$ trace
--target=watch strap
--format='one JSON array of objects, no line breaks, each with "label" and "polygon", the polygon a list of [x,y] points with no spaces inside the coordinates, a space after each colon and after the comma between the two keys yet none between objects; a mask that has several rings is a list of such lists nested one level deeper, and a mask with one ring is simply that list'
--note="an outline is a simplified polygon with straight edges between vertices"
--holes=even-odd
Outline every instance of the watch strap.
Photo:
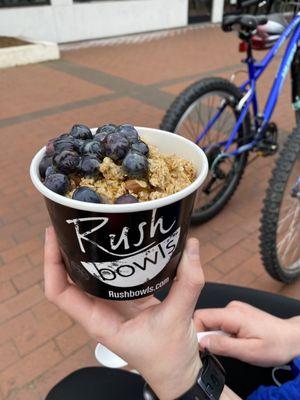
[{"label": "watch strap", "polygon": [[[206,350],[202,353],[201,358],[203,365],[199,372],[198,376],[195,383],[191,389],[175,400],[219,400],[225,385],[225,370],[215,356],[210,353],[210,352]],[[144,400],[159,400],[159,399],[149,385],[146,383],[144,387]]]},{"label": "watch strap", "polygon": [[219,400],[225,385],[225,371],[223,367],[216,357],[212,354],[209,351],[205,350],[201,357],[203,365],[200,371],[194,386],[188,391],[180,397],[177,400]]}]

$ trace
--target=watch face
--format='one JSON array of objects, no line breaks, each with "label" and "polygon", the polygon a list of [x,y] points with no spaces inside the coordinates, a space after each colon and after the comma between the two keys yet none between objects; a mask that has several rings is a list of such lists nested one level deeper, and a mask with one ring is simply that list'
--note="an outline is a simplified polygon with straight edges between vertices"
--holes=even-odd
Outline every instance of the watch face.
[{"label": "watch face", "polygon": [[205,394],[204,399],[208,399],[215,400],[219,399],[223,390],[225,383],[225,372],[222,366],[219,362],[213,355],[209,354],[205,354],[203,358],[203,365],[202,372],[198,378],[197,382],[200,387]]}]

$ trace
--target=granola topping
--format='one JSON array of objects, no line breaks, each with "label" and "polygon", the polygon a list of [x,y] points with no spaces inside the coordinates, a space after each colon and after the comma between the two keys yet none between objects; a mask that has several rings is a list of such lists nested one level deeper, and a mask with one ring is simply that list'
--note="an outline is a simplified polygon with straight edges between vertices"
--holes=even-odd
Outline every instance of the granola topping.
[{"label": "granola topping", "polygon": [[126,176],[121,166],[111,159],[106,156],[100,166],[100,170],[101,174],[96,178],[83,178],[78,182],[78,176],[76,181],[77,187],[74,178],[71,182],[71,189],[67,196],[71,198],[75,188],[82,186],[89,187],[107,199],[108,203],[114,203],[117,198],[125,194],[135,195],[140,202],[162,198],[173,194],[183,189],[192,183],[196,176],[194,167],[190,162],[176,155],[168,155],[160,153],[158,149],[153,145],[149,145],[150,150],[148,159],[149,167],[148,180],[131,179]]},{"label": "granola topping", "polygon": [[129,124],[118,125],[108,124],[98,127],[95,134],[86,125],[76,124],[71,128],[70,132],[48,141],[45,154],[39,165],[40,177],[47,188],[61,195],[80,201],[99,203],[120,204],[153,200],[165,197],[180,191],[189,185],[195,180],[196,174],[195,169],[191,162],[174,154],[164,154],[155,146],[140,136],[135,127]]}]

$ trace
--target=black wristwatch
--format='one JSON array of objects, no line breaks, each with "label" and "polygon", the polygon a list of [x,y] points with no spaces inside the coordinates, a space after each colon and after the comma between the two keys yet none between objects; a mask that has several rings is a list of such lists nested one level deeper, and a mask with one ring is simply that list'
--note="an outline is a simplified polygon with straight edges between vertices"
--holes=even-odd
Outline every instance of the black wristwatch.
[{"label": "black wristwatch", "polygon": [[[219,400],[225,385],[225,370],[215,356],[210,353],[209,351],[205,350],[201,355],[201,359],[203,365],[199,372],[198,376],[195,383],[193,387],[177,399],[176,400]],[[146,383],[144,387],[144,400],[159,400],[149,385]]]}]

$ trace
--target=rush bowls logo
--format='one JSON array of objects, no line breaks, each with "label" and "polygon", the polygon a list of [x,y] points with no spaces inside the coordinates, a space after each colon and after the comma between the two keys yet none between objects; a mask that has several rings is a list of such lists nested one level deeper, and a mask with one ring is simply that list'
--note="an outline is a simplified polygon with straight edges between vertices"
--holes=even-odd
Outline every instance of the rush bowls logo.
[{"label": "rush bowls logo", "polygon": [[[110,220],[106,217],[95,217],[67,220],[67,224],[73,224],[80,249],[82,253],[86,253],[85,244],[96,246],[103,252],[112,256],[112,261],[96,262],[80,261],[83,268],[100,281],[108,285],[118,287],[132,287],[140,285],[152,279],[162,271],[169,261],[177,247],[180,234],[180,227],[176,227],[176,220],[167,226],[164,222],[163,217],[156,218],[156,210],[152,210],[150,222],[142,221],[137,228],[138,235],[133,243],[129,243],[128,234],[130,228],[125,226],[118,238],[115,234],[109,234],[110,246],[104,247],[101,243],[91,240],[90,235],[95,232],[101,230]],[[82,232],[81,227],[81,223],[89,221],[92,227],[89,231]],[[159,242],[155,241],[155,237],[163,235],[163,239]],[[149,245],[143,246],[146,237],[149,244],[149,236],[151,240]]]}]

